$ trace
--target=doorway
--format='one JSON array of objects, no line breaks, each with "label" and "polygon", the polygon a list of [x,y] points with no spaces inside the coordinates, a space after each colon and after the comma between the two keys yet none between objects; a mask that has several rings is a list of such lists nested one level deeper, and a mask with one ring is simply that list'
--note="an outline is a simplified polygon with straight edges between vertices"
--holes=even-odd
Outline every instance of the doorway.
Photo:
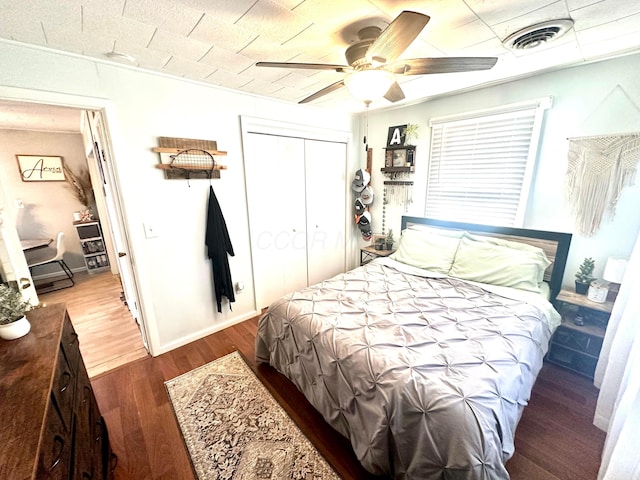
[{"label": "doorway", "polygon": [[[0,100],[0,108],[8,110],[27,104],[27,110],[34,116],[58,126],[65,120],[64,116],[69,114],[83,120],[77,123],[77,136],[83,135],[85,159],[96,199],[96,212],[111,248],[107,249],[111,270],[93,275],[78,271],[79,281],[76,286],[63,291],[42,295],[42,302],[64,301],[69,307],[80,300],[82,304],[80,318],[74,318],[70,311],[74,325],[82,323],[88,318],[102,317],[103,325],[99,328],[92,326],[91,330],[104,332],[104,342],[84,342],[108,355],[118,350],[107,346],[119,335],[109,335],[109,328],[114,331],[125,330],[122,322],[133,324],[137,333],[137,346],[125,349],[140,356],[147,356],[148,350],[144,322],[139,310],[139,296],[135,277],[129,258],[128,237],[119,198],[117,180],[111,160],[111,141],[102,108],[90,109],[77,106],[64,106],[41,103],[17,101],[13,100]],[[17,124],[13,127],[6,124],[0,125],[0,129],[9,129],[19,132],[21,128],[26,129],[23,115],[16,115]],[[23,257],[16,263],[25,263],[22,250],[14,249],[7,254],[14,257]],[[116,365],[121,359],[115,362],[107,357],[104,365]],[[67,241],[71,243],[78,240],[75,236],[67,235]],[[15,196],[15,190],[6,201],[11,202]],[[64,212],[71,224],[71,212]],[[83,342],[81,332],[78,331],[82,351]]]}]

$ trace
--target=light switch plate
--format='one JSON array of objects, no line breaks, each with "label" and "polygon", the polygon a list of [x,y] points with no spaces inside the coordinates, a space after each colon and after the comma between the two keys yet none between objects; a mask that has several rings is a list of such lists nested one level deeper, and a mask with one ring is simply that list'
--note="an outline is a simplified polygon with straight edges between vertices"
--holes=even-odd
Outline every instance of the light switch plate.
[{"label": "light switch plate", "polygon": [[158,233],[156,228],[154,224],[147,222],[143,223],[146,238],[153,238],[158,237]]}]

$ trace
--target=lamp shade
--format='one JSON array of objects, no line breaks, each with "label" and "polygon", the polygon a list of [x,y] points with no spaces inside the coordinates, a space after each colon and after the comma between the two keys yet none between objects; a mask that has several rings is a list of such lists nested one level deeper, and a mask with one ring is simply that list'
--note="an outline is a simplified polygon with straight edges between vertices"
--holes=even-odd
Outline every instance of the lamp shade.
[{"label": "lamp shade", "polygon": [[627,265],[628,259],[619,257],[608,257],[605,267],[603,275],[603,279],[609,282],[621,284],[622,282]]},{"label": "lamp shade", "polygon": [[358,100],[365,102],[371,102],[379,99],[383,97],[395,81],[395,76],[390,72],[383,70],[360,70],[346,76],[344,81],[351,95]]}]

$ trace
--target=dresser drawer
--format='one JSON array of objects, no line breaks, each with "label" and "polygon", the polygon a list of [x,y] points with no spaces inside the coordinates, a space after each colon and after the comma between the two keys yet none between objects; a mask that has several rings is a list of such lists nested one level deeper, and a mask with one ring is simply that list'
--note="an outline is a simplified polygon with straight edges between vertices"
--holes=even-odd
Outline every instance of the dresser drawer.
[{"label": "dresser drawer", "polygon": [[76,393],[74,432],[74,479],[83,479],[102,478],[98,475],[95,475],[93,463],[92,431],[93,421],[93,404],[94,402],[92,389],[82,359],[80,359],[78,373]]},{"label": "dresser drawer", "polygon": [[64,425],[63,420],[54,404],[50,402],[47,412],[38,462],[36,479],[50,479],[54,480],[70,478],[71,470],[72,434]]},{"label": "dresser drawer", "polygon": [[95,405],[95,411],[93,437],[93,449],[94,471],[96,478],[110,478],[111,471],[110,458],[110,453],[107,428],[103,418],[100,415],[96,403]]},{"label": "dresser drawer", "polygon": [[53,382],[51,394],[54,404],[60,413],[64,425],[68,432],[71,432],[74,405],[74,401],[76,386],[76,375],[69,365],[64,355],[60,352],[56,366],[56,370]]},{"label": "dresser drawer", "polygon": [[78,336],[73,327],[73,326],[67,315],[63,324],[63,329],[61,337],[61,345],[65,356],[70,366],[74,372],[77,372],[80,355]]}]

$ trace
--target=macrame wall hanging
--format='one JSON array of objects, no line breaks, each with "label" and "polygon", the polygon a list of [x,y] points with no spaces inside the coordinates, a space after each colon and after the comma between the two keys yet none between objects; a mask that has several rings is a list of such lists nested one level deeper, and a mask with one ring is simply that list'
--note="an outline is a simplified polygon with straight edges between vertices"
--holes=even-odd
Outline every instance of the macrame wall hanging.
[{"label": "macrame wall hanging", "polygon": [[613,217],[617,202],[624,187],[634,184],[640,152],[640,132],[635,134],[594,136],[569,139],[567,182],[568,195],[576,217],[576,225],[580,234],[590,237],[598,231],[604,213],[608,210]]}]

